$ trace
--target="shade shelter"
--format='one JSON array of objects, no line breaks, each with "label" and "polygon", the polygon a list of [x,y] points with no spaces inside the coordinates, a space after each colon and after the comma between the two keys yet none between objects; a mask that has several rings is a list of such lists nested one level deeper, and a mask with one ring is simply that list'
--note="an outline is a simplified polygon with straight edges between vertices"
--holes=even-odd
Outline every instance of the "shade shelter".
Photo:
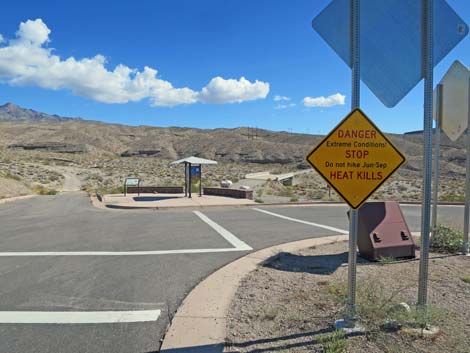
[{"label": "shade shelter", "polygon": [[198,176],[199,180],[199,196],[202,196],[202,164],[208,165],[212,164],[216,164],[218,162],[211,160],[192,156],[186,158],[175,161],[170,164],[174,165],[179,164],[184,164],[185,170],[185,196],[191,197],[192,192],[191,188],[193,179]]}]

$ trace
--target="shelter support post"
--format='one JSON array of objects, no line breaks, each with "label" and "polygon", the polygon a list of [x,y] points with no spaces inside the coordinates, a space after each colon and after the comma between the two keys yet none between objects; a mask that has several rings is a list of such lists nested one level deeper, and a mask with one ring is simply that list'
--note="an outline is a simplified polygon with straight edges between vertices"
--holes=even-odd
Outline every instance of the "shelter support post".
[{"label": "shelter support post", "polygon": [[187,197],[192,198],[192,180],[191,167],[191,163],[188,163],[189,177],[188,187],[189,189],[188,194],[190,195]]},{"label": "shelter support post", "polygon": [[201,198],[202,194],[202,164],[199,164],[200,177],[199,180],[199,195]]},{"label": "shelter support post", "polygon": [[184,189],[185,193],[185,197],[187,197],[188,193],[188,175],[187,164],[185,161],[184,165],[185,175],[185,184]]}]

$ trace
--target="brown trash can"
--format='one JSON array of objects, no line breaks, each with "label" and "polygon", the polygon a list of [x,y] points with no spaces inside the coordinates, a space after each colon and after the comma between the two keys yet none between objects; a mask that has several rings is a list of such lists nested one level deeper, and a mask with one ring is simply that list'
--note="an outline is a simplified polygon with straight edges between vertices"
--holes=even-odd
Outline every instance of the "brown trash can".
[{"label": "brown trash can", "polygon": [[414,258],[416,247],[398,202],[369,202],[360,207],[358,214],[358,247],[360,256],[370,260],[376,261],[383,257],[402,258]]}]

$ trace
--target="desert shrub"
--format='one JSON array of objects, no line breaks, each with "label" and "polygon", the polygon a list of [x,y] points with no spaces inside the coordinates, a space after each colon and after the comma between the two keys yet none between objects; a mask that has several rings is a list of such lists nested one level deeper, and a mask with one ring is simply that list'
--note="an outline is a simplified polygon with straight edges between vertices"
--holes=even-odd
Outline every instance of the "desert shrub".
[{"label": "desert shrub", "polygon": [[463,232],[457,229],[441,225],[438,225],[436,228],[431,240],[430,246],[433,251],[444,253],[459,253],[463,246]]},{"label": "desert shrub", "polygon": [[48,189],[41,185],[37,185],[32,188],[33,192],[39,195],[56,195],[57,193],[57,191],[53,189]]},{"label": "desert shrub", "polygon": [[465,196],[463,195],[449,194],[445,194],[439,196],[440,201],[455,202],[461,202],[465,201]]},{"label": "desert shrub", "polygon": [[277,196],[286,197],[294,197],[294,193],[292,189],[289,187],[283,187],[277,192]]},{"label": "desert shrub", "polygon": [[329,335],[319,335],[317,338],[318,342],[322,344],[323,350],[326,353],[347,353],[347,342],[346,337],[344,331],[337,330],[333,333]]},{"label": "desert shrub", "polygon": [[308,190],[306,194],[307,198],[311,200],[321,199],[327,194],[323,191],[318,189],[311,189],[313,190]]},{"label": "desert shrub", "polygon": [[264,320],[270,321],[275,320],[279,313],[279,309],[275,307],[264,307],[263,309],[262,307],[262,312],[261,319]]},{"label": "desert shrub", "polygon": [[199,193],[200,188],[198,183],[197,185],[193,184],[192,184],[191,187],[191,192],[194,193]]},{"label": "desert shrub", "polygon": [[109,194],[123,194],[124,192],[124,187],[122,184],[121,186],[107,187],[103,187],[96,189],[98,190],[93,190],[93,194],[95,192],[97,192],[102,195]]},{"label": "desert shrub", "polygon": [[8,173],[4,175],[4,178],[11,179],[18,181],[19,181],[22,179],[17,175],[9,173]]}]

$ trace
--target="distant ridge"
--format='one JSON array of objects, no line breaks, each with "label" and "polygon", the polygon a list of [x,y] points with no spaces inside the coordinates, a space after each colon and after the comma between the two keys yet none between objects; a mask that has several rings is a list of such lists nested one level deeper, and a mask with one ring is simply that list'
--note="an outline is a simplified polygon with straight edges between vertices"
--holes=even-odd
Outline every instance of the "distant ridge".
[{"label": "distant ridge", "polygon": [[[285,164],[294,163],[300,168],[308,167],[304,161],[307,154],[322,138],[322,136],[265,130],[247,127],[206,129],[183,127],[131,126],[94,121],[76,118],[67,118],[56,115],[51,115],[20,107],[12,103],[8,103],[0,107],[0,149],[72,154],[133,158],[137,157],[156,158],[172,160],[193,156],[225,162],[252,163],[263,164],[268,163]],[[423,134],[419,131],[405,134],[387,134],[392,141],[408,159],[402,170],[418,175],[422,169]],[[464,137],[453,143],[443,133],[441,145],[442,159],[441,168],[443,174],[459,177],[465,174],[465,158]]]},{"label": "distant ridge", "polygon": [[13,103],[9,102],[5,104],[0,106],[0,121],[3,122],[61,122],[71,120],[83,120],[80,118],[75,118],[63,117],[55,114],[51,115],[30,109],[23,108]]}]

